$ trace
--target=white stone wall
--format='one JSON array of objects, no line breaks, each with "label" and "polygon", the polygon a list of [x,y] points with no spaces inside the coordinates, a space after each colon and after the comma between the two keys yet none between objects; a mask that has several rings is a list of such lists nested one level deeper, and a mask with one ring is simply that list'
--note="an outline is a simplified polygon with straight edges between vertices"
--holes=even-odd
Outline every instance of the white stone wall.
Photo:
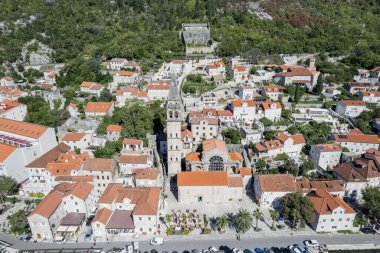
[{"label": "white stone wall", "polygon": [[[196,203],[200,202],[205,203],[227,203],[229,195],[228,186],[178,186],[178,201],[181,203]],[[203,199],[200,201],[199,200],[199,198]]]}]

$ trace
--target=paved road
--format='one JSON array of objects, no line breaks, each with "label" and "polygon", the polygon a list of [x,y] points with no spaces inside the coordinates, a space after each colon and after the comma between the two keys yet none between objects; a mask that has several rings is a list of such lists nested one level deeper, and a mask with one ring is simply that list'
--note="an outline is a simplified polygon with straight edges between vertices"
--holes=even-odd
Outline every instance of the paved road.
[{"label": "paved road", "polygon": [[[311,239],[317,239],[322,244],[326,244],[330,245],[337,244],[373,244],[380,245],[380,235],[365,235],[361,234],[349,235],[334,235],[324,234],[322,235],[316,235],[310,238],[310,236],[300,235],[290,235],[278,237],[267,237],[243,238],[238,242],[235,238],[227,239],[216,238],[214,239],[191,239],[193,238],[179,240],[174,237],[166,240],[164,245],[160,246],[152,246],[146,241],[140,241],[140,249],[143,251],[154,249],[161,251],[165,250],[170,252],[175,250],[181,252],[188,250],[197,249],[201,250],[214,246],[219,247],[223,246],[231,249],[235,247],[244,249],[245,248],[249,248],[275,246],[279,246],[279,247],[302,243],[304,240]],[[64,244],[24,242],[4,233],[0,233],[0,240],[12,244],[14,248],[18,249],[31,250],[56,249],[89,249],[93,247],[95,248],[107,250],[117,247],[123,247],[127,244],[131,243],[127,241],[123,242],[97,243],[94,247],[94,243],[68,243]]]}]

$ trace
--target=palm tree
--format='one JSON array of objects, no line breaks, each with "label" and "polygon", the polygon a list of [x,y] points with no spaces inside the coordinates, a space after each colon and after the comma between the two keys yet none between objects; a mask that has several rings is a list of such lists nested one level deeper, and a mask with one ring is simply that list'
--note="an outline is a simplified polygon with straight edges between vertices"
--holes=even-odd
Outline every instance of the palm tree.
[{"label": "palm tree", "polygon": [[217,224],[218,230],[222,233],[226,232],[225,231],[225,229],[228,223],[228,218],[226,214],[223,214],[220,218],[219,216],[217,220]]},{"label": "palm tree", "polygon": [[238,213],[235,215],[234,220],[235,225],[239,233],[240,232],[244,233],[247,232],[252,226],[252,219],[251,215],[249,211],[245,209],[240,209]]},{"label": "palm tree", "polygon": [[273,222],[272,225],[272,227],[270,228],[274,229],[276,219],[277,221],[279,217],[279,216],[277,212],[274,210],[270,210],[270,215]]},{"label": "palm tree", "polygon": [[255,230],[258,230],[258,220],[263,218],[263,214],[260,210],[259,208],[256,208],[254,212],[253,213],[254,218],[255,216],[256,221],[256,225]]}]

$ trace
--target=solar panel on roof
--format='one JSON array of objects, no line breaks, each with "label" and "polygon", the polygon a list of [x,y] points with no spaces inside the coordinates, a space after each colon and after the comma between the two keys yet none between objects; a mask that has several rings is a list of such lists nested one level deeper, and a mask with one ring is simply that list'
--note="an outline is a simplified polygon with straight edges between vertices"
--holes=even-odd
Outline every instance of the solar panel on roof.
[{"label": "solar panel on roof", "polygon": [[338,134],[339,138],[346,139],[349,137],[346,135],[339,135]]},{"label": "solar panel on roof", "polygon": [[323,145],[322,147],[321,145],[319,148],[320,151],[323,151],[324,149]]}]

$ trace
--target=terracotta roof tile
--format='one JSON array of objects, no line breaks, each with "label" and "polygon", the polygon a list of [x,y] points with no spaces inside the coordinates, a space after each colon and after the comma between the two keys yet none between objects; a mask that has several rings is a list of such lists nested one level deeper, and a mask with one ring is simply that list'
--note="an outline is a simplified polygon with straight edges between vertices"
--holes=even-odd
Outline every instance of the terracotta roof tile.
[{"label": "terracotta roof tile", "polygon": [[296,187],[295,177],[293,175],[287,174],[275,174],[271,175],[260,175],[258,176],[259,182],[261,189],[262,192],[296,192],[297,188]]},{"label": "terracotta roof tile", "polygon": [[114,132],[121,133],[122,131],[122,126],[116,125],[108,125],[106,131],[109,132]]},{"label": "terracotta roof tile", "polygon": [[198,152],[191,152],[187,154],[186,155],[185,160],[190,162],[195,161],[200,161],[200,153]]},{"label": "terracotta roof tile", "polygon": [[0,118],[0,131],[1,131],[17,135],[28,137],[35,139],[39,139],[48,129],[48,127],[35,124],[7,119],[2,118],[1,120]]},{"label": "terracotta roof tile", "polygon": [[230,110],[218,110],[217,113],[218,117],[223,116],[231,116],[232,118],[233,114]]},{"label": "terracotta roof tile", "polygon": [[240,99],[232,101],[233,108],[234,107],[241,107],[246,106],[250,107],[254,107],[257,105],[252,101],[254,100],[243,100]]},{"label": "terracotta roof tile", "polygon": [[228,152],[224,141],[215,139],[207,139],[209,140],[205,140],[202,142],[202,146],[203,152],[209,152],[213,150],[218,150],[219,152],[226,153]]},{"label": "terracotta roof tile", "polygon": [[92,112],[107,113],[112,108],[113,102],[88,102],[85,108],[85,112]]},{"label": "terracotta roof tile", "polygon": [[340,102],[347,106],[366,106],[366,103],[364,101],[360,100],[340,100],[342,101],[338,101]]},{"label": "terracotta roof tile", "polygon": [[95,158],[89,158],[85,160],[83,164],[83,170],[103,171],[107,171],[112,172],[115,168],[115,163],[113,159]]},{"label": "terracotta roof tile", "polygon": [[83,139],[86,135],[85,133],[68,133],[63,136],[62,141],[79,141]]},{"label": "terracotta roof tile", "polygon": [[124,138],[123,140],[123,144],[128,145],[141,145],[143,142],[143,140],[128,138]]},{"label": "terracotta roof tile", "polygon": [[243,157],[240,153],[236,152],[232,152],[228,154],[230,155],[229,156],[231,160],[236,161],[243,161]]},{"label": "terracotta roof tile", "polygon": [[148,162],[148,156],[146,155],[121,155],[120,158],[120,163],[129,164],[147,164]]},{"label": "terracotta roof tile", "polygon": [[333,134],[333,136],[336,142],[346,142],[365,143],[369,143],[380,144],[380,141],[378,136],[376,135],[358,134]]},{"label": "terracotta roof tile", "polygon": [[313,203],[313,206],[316,212],[321,215],[325,215],[332,214],[332,212],[336,209],[340,207],[344,209],[346,214],[347,213],[355,213],[355,211],[346,203],[338,196],[334,196],[324,189],[320,188],[321,189],[316,190],[314,194],[312,194],[308,195],[309,200]]},{"label": "terracotta roof tile", "polygon": [[99,222],[105,225],[106,225],[108,221],[112,214],[112,211],[109,209],[107,208],[103,208],[98,210],[92,222]]},{"label": "terracotta roof tile", "polygon": [[178,187],[185,186],[228,186],[228,181],[227,172],[223,171],[224,172],[198,171],[195,171],[191,172],[179,172],[177,175],[177,183]]},{"label": "terracotta roof tile", "polygon": [[135,169],[133,171],[135,175],[135,179],[147,179],[156,180],[158,177],[160,173],[159,174],[159,170],[155,169]]},{"label": "terracotta roof tile", "polygon": [[45,168],[47,164],[56,160],[57,160],[62,153],[67,153],[70,149],[70,147],[64,143],[60,143],[55,147],[50,150],[26,166],[28,168]]},{"label": "terracotta roof tile", "polygon": [[9,144],[0,143],[0,162],[5,162],[6,159],[15,151],[16,151],[17,148],[15,146],[7,145]]}]

